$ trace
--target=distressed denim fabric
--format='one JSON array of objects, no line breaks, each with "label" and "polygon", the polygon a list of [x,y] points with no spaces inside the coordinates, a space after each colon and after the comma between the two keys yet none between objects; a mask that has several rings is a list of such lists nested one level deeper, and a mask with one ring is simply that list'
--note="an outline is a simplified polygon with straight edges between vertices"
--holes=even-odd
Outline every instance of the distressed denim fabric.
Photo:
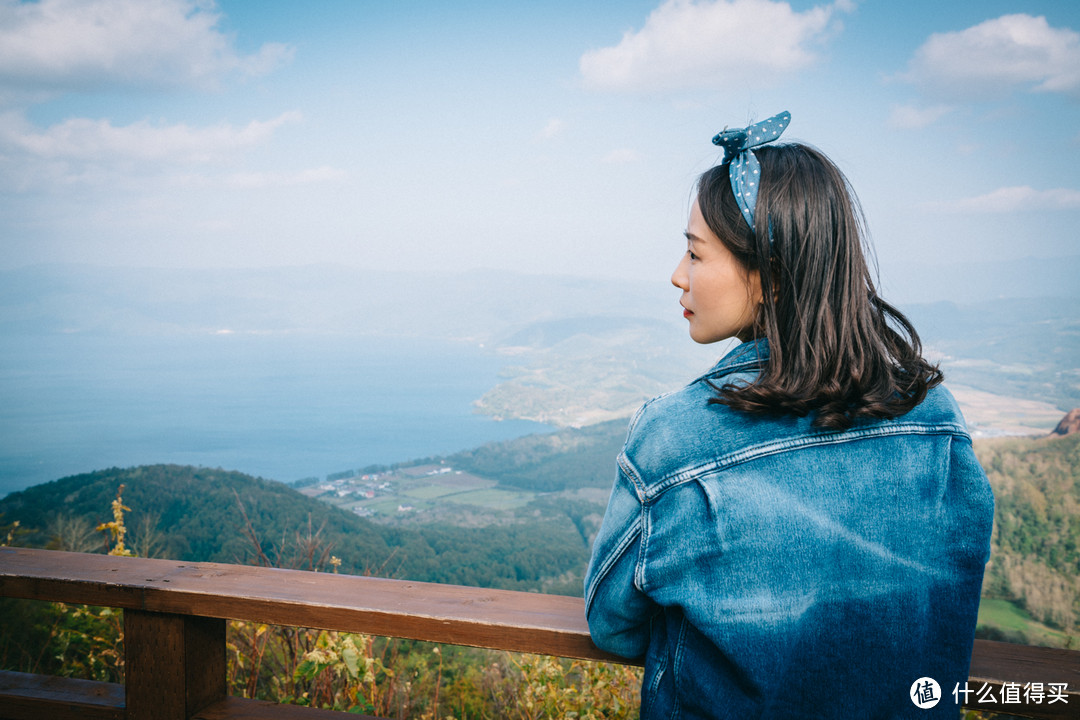
[{"label": "distressed denim fabric", "polygon": [[[645,658],[641,718],[958,718],[952,689],[967,679],[984,567],[988,556],[994,500],[955,401],[943,387],[934,388],[917,408],[896,419],[861,422],[843,432],[812,428],[812,417],[758,417],[707,402],[720,384],[752,380],[768,350],[761,340],[738,346],[705,375],[680,390],[648,401],[632,420],[608,506],[586,576],[586,612],[595,644],[627,658]],[[922,676],[937,680],[943,697],[934,709],[919,709],[912,700],[911,685]]]}]

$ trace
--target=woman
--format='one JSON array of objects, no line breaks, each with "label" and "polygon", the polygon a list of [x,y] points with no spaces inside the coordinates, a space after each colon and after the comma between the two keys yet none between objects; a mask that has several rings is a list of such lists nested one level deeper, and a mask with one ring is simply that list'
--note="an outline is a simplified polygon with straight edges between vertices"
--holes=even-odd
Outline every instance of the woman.
[{"label": "woman", "polygon": [[800,144],[772,145],[791,118],[785,113],[743,130],[721,133],[713,141],[725,148],[724,161],[701,176],[687,228],[687,250],[673,275],[693,340],[705,344],[732,337],[743,341],[707,373],[680,390],[648,401],[633,418],[586,578],[586,609],[594,642],[612,653],[644,660],[642,718],[880,718],[958,715],[954,688],[967,680],[983,570],[988,557],[994,500],[955,401],[941,385],[941,372],[922,358],[918,336],[906,318],[876,295],[862,248],[863,234],[857,202],[841,172],[822,153]]}]

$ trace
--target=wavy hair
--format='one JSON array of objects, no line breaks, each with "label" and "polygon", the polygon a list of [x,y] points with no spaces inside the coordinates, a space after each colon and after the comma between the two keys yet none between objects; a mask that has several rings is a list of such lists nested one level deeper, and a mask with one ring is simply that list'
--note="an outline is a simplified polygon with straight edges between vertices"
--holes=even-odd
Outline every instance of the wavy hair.
[{"label": "wavy hair", "polygon": [[761,170],[754,229],[747,225],[733,196],[727,165],[716,166],[700,176],[697,189],[699,207],[709,228],[748,270],[760,272],[763,299],[752,333],[769,341],[769,358],[757,379],[749,384],[719,386],[712,401],[754,414],[805,416],[816,411],[814,426],[838,430],[849,428],[859,418],[897,418],[921,403],[929,389],[942,381],[942,372],[923,358],[920,340],[908,318],[877,295],[864,252],[865,224],[856,196],[841,171],[820,151],[798,143],[755,147]]}]

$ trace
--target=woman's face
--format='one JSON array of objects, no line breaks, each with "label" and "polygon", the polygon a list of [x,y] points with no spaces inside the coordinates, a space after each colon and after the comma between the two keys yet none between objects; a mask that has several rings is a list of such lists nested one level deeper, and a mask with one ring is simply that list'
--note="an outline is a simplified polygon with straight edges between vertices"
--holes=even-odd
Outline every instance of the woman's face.
[{"label": "woman's face", "polygon": [[690,215],[686,232],[687,250],[671,277],[672,283],[682,290],[681,304],[689,324],[690,337],[695,341],[704,344],[735,337],[745,340],[749,338],[762,296],[759,272],[746,270],[705,223],[698,203],[695,199]]}]

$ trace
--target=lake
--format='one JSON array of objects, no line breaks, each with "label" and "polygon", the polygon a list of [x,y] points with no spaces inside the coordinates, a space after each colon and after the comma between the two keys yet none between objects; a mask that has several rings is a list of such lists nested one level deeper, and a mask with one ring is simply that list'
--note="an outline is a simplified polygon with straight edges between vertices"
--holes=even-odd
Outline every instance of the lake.
[{"label": "lake", "polygon": [[474,345],[427,340],[307,334],[130,336],[75,333],[7,335],[0,350],[0,496],[38,483],[99,469],[158,463],[172,463],[219,467],[283,481],[446,453],[553,428],[525,421],[495,421],[473,412],[472,402],[497,383],[501,360]]}]

